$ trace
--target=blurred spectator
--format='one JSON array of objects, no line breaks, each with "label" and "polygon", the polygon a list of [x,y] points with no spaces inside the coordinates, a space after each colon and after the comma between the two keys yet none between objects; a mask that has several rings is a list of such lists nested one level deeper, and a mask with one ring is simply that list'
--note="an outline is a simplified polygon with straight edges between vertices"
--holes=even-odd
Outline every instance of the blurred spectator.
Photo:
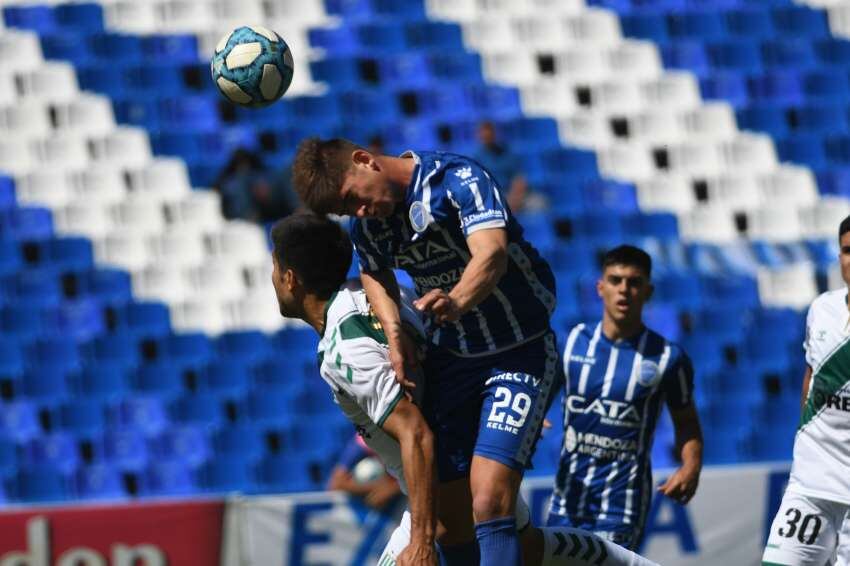
[{"label": "blurred spectator", "polygon": [[258,154],[240,147],[233,154],[230,160],[219,175],[215,185],[222,198],[222,207],[224,216],[229,219],[237,218],[265,222],[270,222],[289,215],[298,208],[298,200],[291,186],[291,166],[287,165],[276,173],[268,171]]},{"label": "blurred spectator", "polygon": [[331,490],[340,490],[361,498],[369,506],[378,510],[383,509],[401,495],[401,490],[397,481],[390,475],[386,471],[375,453],[367,447],[360,436],[356,435],[345,448],[338,463],[332,473],[327,487]]},{"label": "blurred spectator", "polygon": [[508,146],[498,141],[494,124],[489,121],[482,121],[478,129],[478,137],[480,144],[472,156],[495,176],[496,180],[507,194],[508,205],[513,212],[519,212],[526,208],[539,208],[540,204],[530,198],[528,185],[521,167],[521,160]]}]

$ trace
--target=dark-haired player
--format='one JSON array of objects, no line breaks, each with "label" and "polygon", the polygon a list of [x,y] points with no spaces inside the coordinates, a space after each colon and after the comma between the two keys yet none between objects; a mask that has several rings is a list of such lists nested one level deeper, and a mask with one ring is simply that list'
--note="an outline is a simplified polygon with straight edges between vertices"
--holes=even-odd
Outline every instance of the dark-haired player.
[{"label": "dark-haired player", "polygon": [[424,368],[427,382],[425,409],[436,438],[440,482],[440,518],[455,538],[440,539],[451,564],[476,563],[479,547],[482,566],[521,564],[520,547],[514,519],[517,494],[523,474],[533,452],[554,385],[561,379],[557,348],[549,320],[556,303],[554,277],[545,259],[527,242],[492,176],[473,159],[444,152],[408,152],[400,157],[376,155],[345,139],[320,140],[315,137],[300,144],[293,167],[294,187],[306,205],[319,214],[331,213],[352,215],[351,234],[361,262],[363,286],[387,335],[393,367],[406,385],[405,365],[416,360],[400,329],[398,289],[392,268],[403,269],[411,276],[420,297],[415,306],[430,316],[428,330],[430,346]]},{"label": "dark-haired player", "polygon": [[850,482],[850,342],[848,334],[850,315],[848,292],[850,285],[850,216],[839,225],[839,262],[845,287],[822,294],[813,301],[808,311],[804,346],[806,363],[802,392],[802,415],[794,443],[792,471],[782,502],[773,522],[762,560],[763,566],[821,566],[825,564],[843,566],[850,564]]},{"label": "dark-haired player", "polygon": [[637,247],[620,246],[605,254],[597,291],[603,302],[602,319],[597,323],[576,325],[569,334],[564,355],[566,382],[563,450],[547,524],[582,528],[633,550],[639,546],[653,489],[650,455],[654,431],[661,409],[666,403],[672,417],[682,462],[681,467],[657,490],[683,504],[692,498],[697,488],[702,460],[702,440],[700,424],[693,400],[693,372],[690,360],[681,348],[645,326],[642,320],[642,309],[653,293],[650,256]]}]

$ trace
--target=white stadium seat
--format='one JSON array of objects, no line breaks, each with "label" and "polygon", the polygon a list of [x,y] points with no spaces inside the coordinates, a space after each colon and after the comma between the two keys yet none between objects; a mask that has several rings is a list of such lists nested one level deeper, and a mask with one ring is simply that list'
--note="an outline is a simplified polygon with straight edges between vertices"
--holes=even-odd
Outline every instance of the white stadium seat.
[{"label": "white stadium seat", "polygon": [[762,305],[768,307],[789,307],[799,309],[806,308],[817,295],[814,267],[806,263],[799,263],[780,269],[770,269],[762,268],[758,270],[757,276],[758,288]]},{"label": "white stadium seat", "polygon": [[770,205],[748,212],[748,234],[750,238],[772,242],[792,242],[800,239],[803,232],[798,211],[790,207],[771,204]]},{"label": "white stadium seat", "polygon": [[265,22],[265,13],[262,0],[212,0],[213,15],[216,25],[229,24],[229,27],[236,27],[242,25],[250,25]]},{"label": "white stadium seat", "polygon": [[606,60],[606,55],[603,50],[589,46],[572,46],[555,53],[554,62],[554,68],[557,75],[576,82],[597,82],[603,80],[612,75]]},{"label": "white stadium seat", "polygon": [[43,166],[58,167],[69,169],[80,169],[86,167],[90,162],[90,158],[87,140],[83,137],[68,133],[62,134],[58,133],[30,141],[30,150],[35,160]]},{"label": "white stadium seat", "polygon": [[494,52],[482,54],[482,70],[488,82],[516,85],[532,84],[538,76],[537,59],[534,53],[518,50]]},{"label": "white stadium seat", "polygon": [[128,170],[127,175],[131,194],[144,198],[154,199],[160,202],[170,202],[184,199],[191,191],[188,170],[185,163],[181,158],[157,158],[142,166]]},{"label": "white stadium seat", "polygon": [[35,68],[20,72],[18,76],[19,93],[21,97],[52,102],[66,102],[74,99],[80,94],[75,70],[72,64],[58,61],[48,61]]},{"label": "white stadium seat", "polygon": [[842,277],[840,264],[837,262],[830,266],[827,272],[827,284],[829,290],[835,290],[844,288],[847,286]]},{"label": "white stadium seat", "polygon": [[595,112],[587,110],[578,110],[568,116],[561,118],[558,123],[560,140],[563,144],[592,149],[610,146],[615,141],[608,116],[600,112]]},{"label": "white stadium seat", "polygon": [[33,153],[26,144],[21,143],[21,140],[17,140],[10,138],[5,139],[0,139],[0,170],[13,174],[24,174],[28,172],[36,166],[37,162]]},{"label": "white stadium seat", "polygon": [[0,65],[4,69],[4,73],[21,72],[33,70],[44,64],[40,41],[37,34],[29,31],[13,30],[4,30],[0,37]]},{"label": "white stadium seat", "polygon": [[689,140],[684,142],[669,145],[666,149],[669,170],[694,177],[705,177],[715,174],[721,170],[721,157],[718,148],[714,143],[702,141]]},{"label": "white stadium seat", "polygon": [[235,300],[244,295],[246,290],[245,281],[241,266],[227,259],[221,258],[215,260],[208,259],[201,264],[188,270],[188,276],[194,297],[201,297],[219,301]]},{"label": "white stadium seat", "polygon": [[208,238],[210,252],[214,257],[229,260],[241,266],[252,265],[270,259],[265,233],[259,226],[245,221],[229,221],[217,232],[210,234]]},{"label": "white stadium seat", "polygon": [[662,64],[660,55],[656,46],[652,42],[636,40],[625,40],[610,48],[607,52],[607,63],[610,69],[610,74],[621,78],[628,77],[637,80],[649,80],[662,74]]},{"label": "white stadium seat", "polygon": [[520,96],[523,113],[527,116],[547,116],[562,117],[577,110],[577,106],[571,84],[559,78],[549,77],[541,77],[532,84],[524,86],[520,89]]},{"label": "white stadium seat", "polygon": [[531,48],[536,50],[551,51],[557,49],[562,46],[567,38],[562,27],[562,22],[558,19],[542,13],[533,16],[521,17],[511,19],[509,31],[514,38],[515,43],[527,50]]},{"label": "white stadium seat", "polygon": [[281,316],[273,289],[268,284],[268,288],[251,293],[233,302],[229,306],[237,329],[258,329],[268,332],[273,332],[285,326],[287,321]]},{"label": "white stadium seat", "polygon": [[224,306],[219,303],[212,303],[197,299],[191,299],[171,305],[172,326],[176,332],[202,332],[212,335],[217,335],[227,330],[230,326],[227,319]]},{"label": "white stadium seat", "polygon": [[650,178],[656,173],[648,147],[635,143],[628,144],[622,143],[616,143],[598,151],[598,159],[600,172],[604,176],[625,181],[638,181]]},{"label": "white stadium seat", "polygon": [[694,108],[702,102],[698,82],[692,74],[683,72],[666,72],[659,77],[646,81],[641,81],[640,86],[645,105],[649,107],[667,108],[671,110],[680,109],[686,110]]},{"label": "white stadium seat", "polygon": [[146,131],[140,128],[121,126],[104,136],[91,139],[92,145],[93,158],[98,161],[129,167],[140,166],[149,162],[152,156],[149,138]]},{"label": "white stadium seat", "polygon": [[516,45],[515,34],[509,19],[491,16],[486,16],[462,24],[462,32],[465,45],[470,49],[480,51],[482,55],[494,52],[502,52],[511,51],[512,47]]},{"label": "white stadium seat", "polygon": [[62,130],[67,130],[72,133],[90,135],[105,135],[116,127],[111,101],[105,97],[84,93],[74,99],[67,102],[58,103],[54,105],[55,120],[57,129]]},{"label": "white stadium seat", "polygon": [[202,232],[214,232],[220,230],[224,223],[221,211],[221,200],[219,194],[211,190],[201,190],[195,189],[178,202],[166,203],[166,215],[171,225],[184,228],[192,228]]},{"label": "white stadium seat", "polygon": [[619,19],[615,13],[609,10],[590,8],[586,8],[580,12],[566,17],[563,21],[563,31],[568,41],[580,44],[595,43],[600,45],[617,43],[622,40]]},{"label": "white stadium seat", "polygon": [[658,109],[652,109],[639,112],[627,118],[628,130],[628,139],[645,145],[660,146],[671,143],[681,142],[686,138],[684,130],[681,124],[671,112]]},{"label": "white stadium seat", "polygon": [[62,208],[54,210],[54,220],[57,232],[67,235],[81,235],[96,239],[105,237],[114,227],[107,207],[95,201],[82,201],[78,200]]},{"label": "white stadium seat", "polygon": [[775,170],[759,176],[759,187],[764,201],[780,203],[791,206],[812,205],[818,201],[818,190],[814,176],[810,169],[803,167],[788,164],[784,164]]},{"label": "white stadium seat", "polygon": [[739,237],[732,215],[724,207],[710,206],[699,206],[690,211],[678,214],[680,233],[685,240],[715,243],[726,243],[734,241]]},{"label": "white stadium seat", "polygon": [[0,104],[10,104],[18,100],[18,93],[14,74],[7,72],[0,72]]},{"label": "white stadium seat", "polygon": [[247,288],[252,291],[256,290],[260,291],[264,289],[270,290],[270,283],[273,270],[273,264],[270,254],[267,260],[253,265],[246,265],[243,271],[245,279],[245,283]]},{"label": "white stadium seat", "polygon": [[18,137],[32,138],[49,136],[52,130],[49,107],[41,101],[28,99],[18,101],[0,108],[0,130],[3,134]]},{"label": "white stadium seat", "polygon": [[158,3],[156,13],[158,29],[168,32],[196,32],[208,29],[215,25],[216,21],[213,5],[209,0],[165,0]]},{"label": "white stadium seat", "polygon": [[180,266],[186,268],[198,266],[205,260],[206,253],[203,235],[197,230],[185,229],[169,229],[160,234],[149,236],[148,243],[153,259],[159,264]]},{"label": "white stadium seat", "polygon": [[134,295],[143,300],[160,300],[171,304],[185,300],[191,295],[191,289],[181,266],[163,265],[155,262],[142,269],[132,273],[132,285]]},{"label": "white stadium seat", "polygon": [[753,210],[762,205],[762,201],[757,180],[753,177],[745,174],[738,174],[728,173],[706,179],[708,202],[726,208],[731,211],[740,211]]},{"label": "white stadium seat", "polygon": [[107,164],[92,165],[80,170],[71,171],[69,175],[76,195],[83,201],[98,204],[114,204],[126,198],[127,190],[124,175],[121,169]]},{"label": "white stadium seat", "polygon": [[428,14],[431,18],[462,22],[470,22],[478,19],[483,15],[478,11],[477,0],[426,0],[425,2]]},{"label": "white stadium seat", "polygon": [[620,80],[615,76],[609,79],[590,86],[590,93],[591,107],[595,110],[599,110],[604,112],[625,114],[642,111],[645,107],[642,102],[638,84],[634,81]]},{"label": "white stadium seat", "polygon": [[679,213],[691,211],[697,204],[690,180],[684,176],[664,174],[654,176],[644,180],[637,181],[636,185],[638,201],[641,210],[648,211],[675,212]]},{"label": "white stadium seat", "polygon": [[685,111],[678,116],[679,120],[688,136],[698,137],[715,140],[730,139],[737,134],[736,118],[732,108],[728,103],[722,102],[703,103],[700,107]]},{"label": "white stadium seat", "polygon": [[39,168],[25,175],[16,177],[15,182],[17,200],[23,204],[46,206],[52,209],[60,208],[73,201],[75,194],[68,173],[61,169]]},{"label": "white stadium seat", "polygon": [[128,198],[123,201],[112,206],[111,213],[114,225],[129,233],[136,233],[141,237],[159,232],[165,227],[165,217],[162,203],[143,197]]},{"label": "white stadium seat", "polygon": [[104,17],[107,27],[112,30],[133,33],[154,33],[158,28],[157,5],[152,2],[147,2],[136,0],[122,0],[110,2],[104,5]]},{"label": "white stadium seat", "polygon": [[725,168],[750,173],[769,172],[775,170],[778,165],[778,161],[774,144],[770,136],[748,132],[739,132],[734,138],[720,143],[718,147],[720,157]]},{"label": "white stadium seat", "polygon": [[[326,11],[323,0],[265,0],[264,5],[266,20],[276,20],[287,21],[295,24],[299,24],[304,27],[321,25],[327,23],[331,20]],[[458,0],[453,0],[453,4],[459,4]]]},{"label": "white stadium seat", "polygon": [[834,196],[823,196],[816,204],[799,208],[799,216],[804,239],[830,239],[835,238],[838,226],[850,213],[850,201],[846,197]]},{"label": "white stadium seat", "polygon": [[133,272],[143,269],[150,264],[151,258],[144,239],[138,233],[121,230],[116,230],[111,232],[104,237],[94,242],[95,254],[97,262],[113,265]]}]

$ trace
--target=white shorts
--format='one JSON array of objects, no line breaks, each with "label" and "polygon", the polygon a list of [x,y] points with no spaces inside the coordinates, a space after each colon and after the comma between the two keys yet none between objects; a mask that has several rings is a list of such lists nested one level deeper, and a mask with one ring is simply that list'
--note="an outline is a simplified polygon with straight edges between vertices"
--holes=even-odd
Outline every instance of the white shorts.
[{"label": "white shorts", "polygon": [[844,504],[808,496],[786,490],[779,510],[772,524],[762,560],[762,566],[836,566],[847,563],[850,553],[850,506]]}]

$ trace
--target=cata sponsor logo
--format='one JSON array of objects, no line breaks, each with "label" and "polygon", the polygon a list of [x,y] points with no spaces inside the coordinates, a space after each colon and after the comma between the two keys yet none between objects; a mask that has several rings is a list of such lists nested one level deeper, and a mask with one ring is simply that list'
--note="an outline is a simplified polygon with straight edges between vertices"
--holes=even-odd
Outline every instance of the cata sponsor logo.
[{"label": "cata sponsor logo", "polygon": [[625,402],[608,399],[595,399],[590,402],[584,397],[579,395],[570,395],[567,399],[567,409],[571,412],[581,414],[595,414],[600,416],[605,424],[611,424],[617,426],[624,426],[632,428],[640,424],[640,418],[636,408],[633,404]]},{"label": "cata sponsor logo", "polygon": [[159,547],[149,544],[131,546],[118,542],[112,543],[110,556],[108,557],[93,549],[82,545],[65,549],[52,563],[51,540],[48,518],[41,516],[36,516],[29,519],[26,524],[26,534],[27,546],[26,550],[16,550],[0,555],[0,566],[164,566],[168,564],[165,554]]}]

